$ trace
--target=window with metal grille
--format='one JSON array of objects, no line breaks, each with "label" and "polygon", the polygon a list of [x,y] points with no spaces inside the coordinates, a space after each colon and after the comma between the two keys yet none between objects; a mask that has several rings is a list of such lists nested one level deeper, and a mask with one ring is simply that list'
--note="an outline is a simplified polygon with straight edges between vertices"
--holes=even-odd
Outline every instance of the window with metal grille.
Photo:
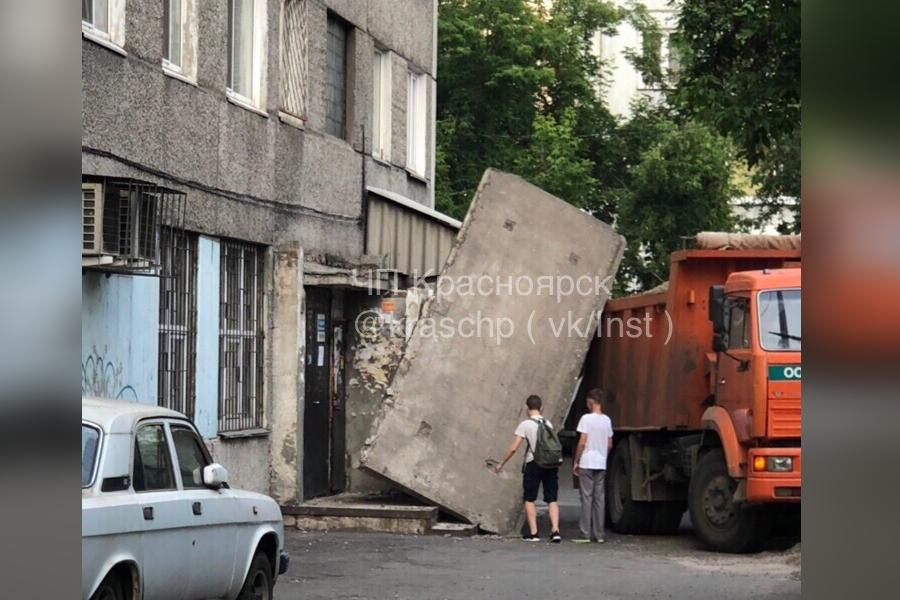
[{"label": "window with metal grille", "polygon": [[197,235],[163,226],[160,237],[161,270],[160,274],[158,388],[159,405],[179,411],[193,419],[195,414],[197,309]]},{"label": "window with metal grille", "polygon": [[221,245],[220,294],[219,408],[219,432],[264,428],[263,371],[264,324],[263,320],[264,286],[264,249],[256,245],[224,240]]},{"label": "window with metal grille", "polygon": [[283,109],[287,112],[305,120],[307,115],[308,65],[308,23],[307,0],[286,0],[284,4],[283,20],[284,26],[281,50],[282,81],[282,93]]},{"label": "window with metal grille", "polygon": [[347,69],[347,57],[348,27],[346,23],[336,16],[329,13],[327,23],[327,45],[325,95],[326,113],[326,132],[334,136],[344,138],[346,133],[346,115],[347,103],[346,99],[347,85],[346,79]]}]

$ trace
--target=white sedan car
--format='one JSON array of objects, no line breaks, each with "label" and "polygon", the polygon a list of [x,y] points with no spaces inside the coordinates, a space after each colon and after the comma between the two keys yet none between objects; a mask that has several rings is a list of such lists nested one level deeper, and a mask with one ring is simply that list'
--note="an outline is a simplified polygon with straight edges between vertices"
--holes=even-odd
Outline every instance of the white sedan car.
[{"label": "white sedan car", "polygon": [[283,522],[279,506],[269,496],[228,488],[226,469],[212,462],[199,433],[184,415],[168,409],[122,401],[82,399],[82,597],[101,600],[187,600],[213,598],[271,599],[276,578],[287,569],[288,558],[283,549]]}]

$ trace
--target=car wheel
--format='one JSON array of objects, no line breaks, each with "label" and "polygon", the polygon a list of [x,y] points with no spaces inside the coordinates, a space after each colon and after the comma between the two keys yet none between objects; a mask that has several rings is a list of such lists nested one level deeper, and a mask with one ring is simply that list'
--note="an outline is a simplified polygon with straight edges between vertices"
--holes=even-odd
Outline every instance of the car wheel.
[{"label": "car wheel", "polygon": [[243,586],[240,595],[238,596],[239,600],[272,600],[273,596],[273,572],[269,560],[265,554],[260,551],[254,557]]},{"label": "car wheel", "polygon": [[121,579],[116,573],[109,573],[104,579],[91,597],[91,600],[124,600],[125,596]]}]

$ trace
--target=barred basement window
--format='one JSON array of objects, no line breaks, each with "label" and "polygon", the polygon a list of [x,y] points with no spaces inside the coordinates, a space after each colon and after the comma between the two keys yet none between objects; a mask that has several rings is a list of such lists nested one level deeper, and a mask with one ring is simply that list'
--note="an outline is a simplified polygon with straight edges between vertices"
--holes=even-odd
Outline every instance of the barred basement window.
[{"label": "barred basement window", "polygon": [[263,372],[264,323],[263,318],[264,284],[264,250],[261,246],[231,241],[223,241],[221,245],[220,289],[219,416],[219,432],[239,431],[264,427]]},{"label": "barred basement window", "polygon": [[197,289],[197,235],[163,226],[160,237],[161,270],[160,275],[160,310],[158,378],[158,389],[159,405],[182,412],[192,419],[195,415],[196,381]]},{"label": "barred basement window", "polygon": [[283,35],[281,51],[283,109],[287,112],[297,117],[305,120],[307,116],[308,70],[308,25],[307,0],[286,0],[284,4],[283,19]]}]

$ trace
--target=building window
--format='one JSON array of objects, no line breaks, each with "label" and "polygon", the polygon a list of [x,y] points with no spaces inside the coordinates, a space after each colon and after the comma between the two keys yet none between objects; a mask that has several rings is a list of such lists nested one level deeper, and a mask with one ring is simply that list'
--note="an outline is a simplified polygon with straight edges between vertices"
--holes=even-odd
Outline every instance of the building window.
[{"label": "building window", "polygon": [[679,41],[677,32],[669,32],[666,38],[665,48],[667,73],[670,83],[676,81],[681,68],[681,62]]},{"label": "building window", "polygon": [[385,161],[389,161],[391,152],[391,121],[392,99],[391,55],[389,51],[375,51],[373,66],[373,96],[374,100],[373,109],[373,156]]},{"label": "building window", "polygon": [[282,99],[284,111],[304,120],[307,116],[308,70],[308,23],[307,0],[286,0],[284,5],[283,20],[283,35],[281,51],[282,85]]},{"label": "building window", "polygon": [[264,251],[261,246],[224,240],[221,247],[220,280],[219,431],[224,432],[263,428],[264,424],[263,387],[263,347]]},{"label": "building window", "polygon": [[170,66],[180,70],[182,62],[183,31],[186,20],[184,16],[185,10],[185,4],[184,0],[169,0],[165,3],[166,21],[166,59]]},{"label": "building window", "polygon": [[164,4],[165,16],[165,37],[163,67],[169,74],[185,77],[192,81],[196,79],[197,18],[197,5],[196,0],[165,0]]},{"label": "building window", "polygon": [[426,156],[426,75],[410,71],[408,79],[407,126],[407,168],[415,174],[424,177]]},{"label": "building window", "polygon": [[124,44],[125,0],[82,0],[82,33],[88,38],[122,53]]},{"label": "building window", "polygon": [[326,115],[325,131],[336,137],[346,138],[347,90],[347,67],[348,25],[342,20],[329,12],[327,23],[327,43],[325,95]]},{"label": "building window", "polygon": [[160,274],[158,389],[159,405],[184,413],[191,419],[195,417],[196,378],[197,302],[197,254],[198,236],[181,230],[163,227],[160,236],[161,269]]},{"label": "building window", "polygon": [[264,73],[266,42],[266,0],[229,0],[229,77],[228,94],[230,98],[259,109],[263,105]]},{"label": "building window", "polygon": [[109,34],[109,21],[110,17],[109,10],[109,0],[82,0],[82,23],[93,29],[95,33]]}]

